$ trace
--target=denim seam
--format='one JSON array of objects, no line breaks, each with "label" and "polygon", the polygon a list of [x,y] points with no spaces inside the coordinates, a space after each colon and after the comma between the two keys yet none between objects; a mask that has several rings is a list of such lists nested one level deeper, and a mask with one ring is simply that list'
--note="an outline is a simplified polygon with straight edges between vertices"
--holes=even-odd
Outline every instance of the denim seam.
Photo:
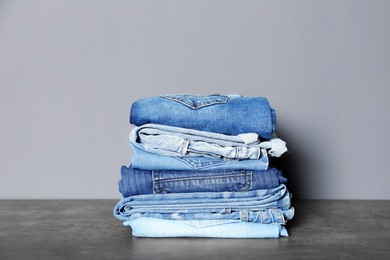
[{"label": "denim seam", "polygon": [[247,191],[251,190],[253,186],[252,176],[252,174],[253,176],[252,171],[246,171],[242,174],[245,174],[244,181],[244,186],[238,191]]},{"label": "denim seam", "polygon": [[[218,100],[214,99],[213,101],[201,100],[199,100],[199,101],[195,103],[193,102],[191,103],[184,99],[173,95],[160,95],[160,97],[180,103],[190,108],[195,110],[200,108],[210,106],[216,104],[225,104],[228,102],[229,98],[228,96],[218,96],[219,99]],[[200,104],[198,105],[196,105],[196,103]]]},{"label": "denim seam", "polygon": [[205,163],[205,162],[198,163],[191,159],[187,157],[182,157],[176,156],[175,158],[180,161],[183,162],[193,168],[197,169],[201,168],[205,168],[214,166],[221,165],[225,163],[224,161],[220,161],[216,162],[214,161]]},{"label": "denim seam", "polygon": [[246,175],[249,176],[249,188],[246,190],[252,190],[253,188],[253,171],[251,171]]},{"label": "denim seam", "polygon": [[153,169],[152,171],[152,177],[153,193],[157,194],[160,193],[161,193],[161,188],[159,184],[159,175],[157,171],[156,173]]},{"label": "denim seam", "polygon": [[173,178],[165,179],[159,179],[156,181],[160,183],[165,182],[171,182],[182,181],[191,180],[195,180],[202,179],[200,180],[209,179],[214,179],[218,178],[219,179],[224,178],[241,177],[239,178],[244,177],[245,182],[247,182],[246,179],[247,172],[243,172],[245,173],[232,174],[226,175],[218,175],[207,177],[208,176],[190,177]]}]

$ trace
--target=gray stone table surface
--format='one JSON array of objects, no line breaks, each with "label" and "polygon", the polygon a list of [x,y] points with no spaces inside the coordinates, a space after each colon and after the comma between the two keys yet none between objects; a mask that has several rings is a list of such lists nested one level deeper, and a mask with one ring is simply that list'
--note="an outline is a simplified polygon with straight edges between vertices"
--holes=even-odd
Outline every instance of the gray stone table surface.
[{"label": "gray stone table surface", "polygon": [[0,259],[137,259],[297,259],[390,259],[390,201],[324,200],[292,200],[296,211],[295,217],[286,225],[291,236],[277,239],[226,239],[204,238],[140,238],[132,237],[130,228],[126,227],[112,215],[113,208],[117,201],[113,200],[0,200]]}]

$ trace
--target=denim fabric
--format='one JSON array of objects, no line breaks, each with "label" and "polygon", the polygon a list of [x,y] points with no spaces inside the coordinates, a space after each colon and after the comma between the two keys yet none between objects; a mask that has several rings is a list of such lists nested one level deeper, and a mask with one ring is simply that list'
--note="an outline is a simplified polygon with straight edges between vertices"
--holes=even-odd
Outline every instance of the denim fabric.
[{"label": "denim fabric", "polygon": [[224,220],[229,219],[268,224],[271,223],[278,223],[283,224],[293,217],[295,211],[291,206],[290,195],[285,185],[283,184],[275,188],[240,192],[208,192],[186,193],[153,194],[143,195],[139,195],[122,198],[115,207],[113,213],[119,219],[124,220],[128,220],[140,217],[150,217],[166,219],[189,220]]},{"label": "denim fabric", "polygon": [[250,170],[266,170],[269,165],[269,159],[265,149],[261,149],[262,154],[259,160],[244,160],[220,158],[214,158],[199,156],[188,156],[180,157],[164,156],[147,152],[130,143],[130,145],[133,151],[133,155],[131,159],[131,163],[133,167],[148,170],[224,170],[228,169],[235,170],[239,169]]},{"label": "denim fabric", "polygon": [[231,135],[235,135],[243,133],[256,133],[263,138],[267,139],[271,139],[271,134],[275,132],[276,116],[275,110],[271,108],[267,99],[263,97],[247,97],[235,94],[227,95],[212,95],[208,96],[177,94],[162,95],[144,98],[133,102],[130,112],[130,123],[138,126],[150,123],[181,127],[185,128]]},{"label": "denim fabric", "polygon": [[274,168],[260,171],[246,170],[220,170],[192,171],[184,170],[180,171],[168,170],[144,170],[131,167],[122,166],[121,171],[121,179],[119,182],[119,190],[124,198],[135,195],[146,194],[178,193],[201,192],[247,191],[252,190],[275,188],[282,184],[286,183],[287,179],[282,176],[282,172]]},{"label": "denim fabric", "polygon": [[283,140],[275,137],[267,141],[261,141],[259,137],[256,133],[244,133],[237,135],[227,135],[204,131],[154,124],[148,124],[134,128],[131,132],[129,138],[132,144],[145,151],[167,156],[202,156],[235,159],[251,159],[258,160],[261,155],[261,149],[266,149],[270,156],[279,157],[287,151],[286,144]]},{"label": "denim fabric", "polygon": [[124,222],[123,225],[131,227],[133,236],[140,237],[201,237],[224,238],[272,238],[287,237],[288,233],[285,227],[280,224],[266,224],[236,221],[232,220],[194,220],[190,221],[172,220],[153,218],[144,218],[140,218],[132,219]]}]

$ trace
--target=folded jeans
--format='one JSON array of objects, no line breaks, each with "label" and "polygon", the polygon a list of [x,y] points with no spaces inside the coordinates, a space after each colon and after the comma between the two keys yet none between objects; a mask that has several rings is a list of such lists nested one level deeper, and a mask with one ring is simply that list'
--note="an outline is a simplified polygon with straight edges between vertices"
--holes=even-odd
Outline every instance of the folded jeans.
[{"label": "folded jeans", "polygon": [[223,170],[230,169],[235,170],[239,169],[252,170],[266,170],[269,166],[269,159],[265,150],[266,149],[261,149],[262,154],[258,160],[242,160],[236,159],[216,158],[200,156],[185,156],[181,157],[177,156],[165,156],[147,152],[130,143],[133,153],[131,160],[131,165],[135,168],[150,170]]},{"label": "folded jeans", "polygon": [[130,142],[139,148],[152,153],[169,156],[200,156],[235,159],[252,159],[257,160],[262,156],[261,149],[265,149],[270,156],[279,157],[287,150],[285,142],[274,135],[269,141],[262,141],[257,133],[244,133],[236,135],[226,135],[217,133],[184,128],[157,124],[146,124],[135,128],[133,128],[129,136]]},{"label": "folded jeans", "polygon": [[275,168],[271,168],[266,170],[207,170],[201,171],[179,170],[146,170],[137,168],[122,166],[121,171],[121,179],[119,182],[119,190],[124,198],[135,195],[146,194],[180,193],[193,192],[202,192],[245,191],[253,190],[274,188],[287,182],[287,178],[283,177],[282,172]]},{"label": "folded jeans", "polygon": [[279,223],[284,224],[294,216],[294,209],[291,205],[290,195],[285,185],[282,184],[275,188],[240,192],[207,192],[185,193],[152,194],[131,196],[121,199],[115,207],[113,213],[118,219],[127,220],[142,217],[151,217],[167,219],[192,220],[218,220],[229,219],[260,223]]},{"label": "folded jeans", "polygon": [[270,107],[268,100],[264,97],[248,97],[236,94],[224,95],[211,95],[207,96],[179,94],[168,94],[166,95],[156,96],[139,99],[132,104],[130,111],[130,123],[138,126],[150,123],[174,126],[197,130],[213,132],[231,135],[235,135],[243,133],[256,133],[263,138],[270,139],[271,134],[275,132],[276,118],[276,113],[274,109]]},{"label": "folded jeans", "polygon": [[272,238],[287,237],[288,235],[287,229],[282,224],[266,224],[236,221],[232,220],[193,220],[185,221],[154,218],[144,218],[142,217],[125,221],[123,224],[131,227],[133,236],[140,237],[200,237],[223,238]]}]

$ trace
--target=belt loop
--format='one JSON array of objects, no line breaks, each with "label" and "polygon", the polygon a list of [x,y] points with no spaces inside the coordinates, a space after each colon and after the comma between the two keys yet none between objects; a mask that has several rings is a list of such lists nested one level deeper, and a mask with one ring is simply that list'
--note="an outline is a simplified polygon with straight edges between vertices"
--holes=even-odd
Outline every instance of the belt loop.
[{"label": "belt loop", "polygon": [[187,152],[187,151],[189,144],[190,141],[185,139],[183,139],[183,143],[180,149],[180,154],[181,154],[185,155]]},{"label": "belt loop", "polygon": [[241,221],[249,222],[249,213],[247,209],[243,209],[241,210],[240,211],[240,215]]}]

